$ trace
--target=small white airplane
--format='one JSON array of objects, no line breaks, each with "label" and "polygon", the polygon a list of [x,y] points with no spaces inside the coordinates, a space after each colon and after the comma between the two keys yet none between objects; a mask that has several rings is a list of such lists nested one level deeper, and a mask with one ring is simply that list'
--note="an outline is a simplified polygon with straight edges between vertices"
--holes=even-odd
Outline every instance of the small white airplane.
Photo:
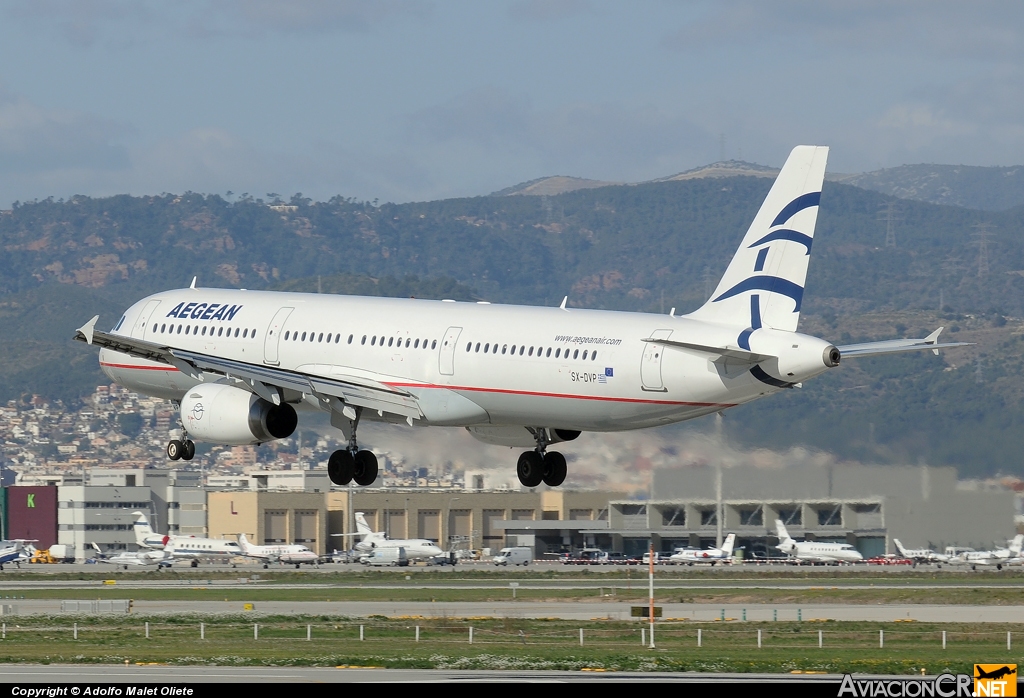
[{"label": "small white airplane", "polygon": [[720,548],[712,546],[704,550],[692,548],[681,548],[668,558],[671,564],[707,564],[714,565],[719,562],[726,564],[733,562],[733,552],[736,535],[730,532]]},{"label": "small white airplane", "polygon": [[159,568],[172,566],[174,559],[173,555],[164,549],[157,549],[135,552],[121,552],[112,556],[102,552],[96,543],[92,541],[91,545],[97,553],[96,559],[101,562],[121,566],[126,570],[131,566],[150,566],[155,565]]},{"label": "small white airplane", "polygon": [[27,560],[31,553],[31,545],[25,545],[37,542],[35,539],[15,539],[11,540],[0,540],[0,571],[3,571],[3,565],[13,562],[19,567],[22,560]]},{"label": "small white airplane", "polygon": [[849,563],[862,561],[864,556],[851,545],[843,543],[831,543],[811,541],[796,541],[791,538],[782,520],[776,519],[777,534],[780,541],[776,548],[785,553],[799,562],[824,563]]},{"label": "small white airplane", "polygon": [[389,539],[384,532],[374,532],[367,523],[363,512],[356,512],[355,517],[358,533],[362,539],[354,545],[357,550],[366,555],[372,554],[374,550],[389,548],[404,548],[408,560],[421,560],[433,558],[444,554],[443,550],[433,541],[426,539]]},{"label": "small white airplane", "polygon": [[915,565],[919,563],[926,564],[936,564],[949,563],[951,556],[942,554],[929,549],[910,549],[904,548],[899,539],[894,539],[894,544],[901,557],[915,561]]},{"label": "small white airplane", "polygon": [[[371,485],[378,475],[377,457],[357,444],[357,426],[365,419],[415,426],[461,427],[486,444],[528,448],[518,457],[517,474],[524,487],[562,485],[567,473],[566,458],[548,446],[578,438],[582,432],[612,432],[654,427],[716,413],[799,385],[850,358],[963,345],[938,343],[940,328],[927,337],[835,347],[830,341],[797,332],[828,151],[828,147],[794,147],[709,301],[686,316],[567,308],[567,297],[558,308],[207,288],[191,287],[157,293],[132,304],[109,332],[96,329],[97,315],[76,331],[75,339],[98,347],[101,370],[114,381],[137,393],[171,400],[179,409],[182,436],[167,443],[167,458],[191,460],[195,452],[194,439],[217,444],[254,444],[289,437],[299,424],[297,410],[324,411],[349,443],[329,457],[328,472],[335,485]],[[531,274],[529,260],[522,260],[523,274]]]},{"label": "small white airplane", "polygon": [[994,566],[999,571],[1005,566],[1018,566],[1024,564],[1024,558],[1020,555],[1024,544],[1024,535],[1018,534],[1009,543],[1008,547],[985,551],[965,551],[950,560],[950,564],[957,564],[970,565],[973,571],[978,566]]},{"label": "small white airplane", "polygon": [[137,544],[141,547],[150,547],[162,549],[176,559],[191,559],[193,567],[198,566],[199,560],[220,561],[230,562],[232,558],[244,556],[241,546],[235,541],[187,536],[161,536],[152,532],[144,512],[136,511],[135,531]]},{"label": "small white airplane", "polygon": [[280,562],[286,564],[295,564],[297,569],[302,564],[311,564],[316,565],[320,559],[318,555],[305,545],[294,544],[288,545],[258,545],[250,544],[244,533],[239,536],[238,541],[243,554],[248,557],[264,560],[264,568],[267,568],[269,562]]}]

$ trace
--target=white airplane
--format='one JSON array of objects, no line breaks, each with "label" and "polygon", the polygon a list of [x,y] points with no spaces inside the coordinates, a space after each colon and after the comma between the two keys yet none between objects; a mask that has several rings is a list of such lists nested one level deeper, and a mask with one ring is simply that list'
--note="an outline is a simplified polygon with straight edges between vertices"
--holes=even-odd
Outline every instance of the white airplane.
[{"label": "white airplane", "polygon": [[3,565],[13,562],[19,567],[22,560],[27,560],[31,553],[29,553],[31,546],[25,546],[38,541],[31,539],[15,539],[13,540],[0,540],[0,571],[3,571]]},{"label": "white airplane", "polygon": [[901,557],[908,559],[913,560],[915,564],[921,563],[926,564],[936,563],[938,564],[950,562],[951,556],[938,553],[930,549],[910,549],[904,548],[899,539],[894,539],[894,544]]},{"label": "white airplane", "polygon": [[1022,546],[1024,542],[1024,535],[1018,533],[1006,548],[999,548],[987,551],[964,551],[949,561],[953,564],[959,564],[970,565],[972,570],[979,566],[993,566],[1000,570],[1005,566],[1016,566],[1024,564],[1024,560],[1021,556]]},{"label": "white airplane", "polygon": [[355,544],[355,549],[364,554],[372,554],[374,550],[392,548],[404,548],[407,559],[412,560],[433,558],[444,554],[443,550],[433,541],[426,539],[389,539],[384,532],[374,532],[368,525],[362,512],[356,512],[355,517],[356,524],[361,540]]},{"label": "white airplane", "polygon": [[927,337],[836,347],[831,342],[797,332],[828,148],[800,145],[792,151],[710,300],[686,316],[567,308],[566,297],[558,308],[202,288],[196,286],[154,294],[133,304],[107,333],[96,329],[97,315],[77,331],[74,339],[98,346],[101,369],[114,381],[141,394],[173,400],[179,410],[183,434],[166,445],[169,459],[192,459],[196,440],[228,445],[254,444],[289,437],[298,425],[297,409],[325,411],[349,443],[329,457],[328,471],[334,484],[373,484],[379,471],[374,453],[358,447],[357,426],[364,419],[419,426],[465,427],[473,437],[490,444],[529,448],[518,457],[517,474],[524,487],[561,485],[567,474],[565,457],[547,447],[592,432],[633,430],[684,421],[737,406],[793,387],[834,367],[847,358],[962,345],[937,343],[941,328]]},{"label": "white airplane", "polygon": [[244,533],[239,536],[238,541],[243,554],[248,557],[264,560],[264,567],[267,568],[269,562],[280,562],[286,564],[295,564],[297,569],[302,564],[318,564],[320,557],[305,545],[294,544],[288,545],[251,545]]},{"label": "white airplane", "polygon": [[725,564],[731,563],[733,559],[733,550],[736,536],[731,532],[724,541],[722,548],[710,547],[704,550],[690,548],[680,549],[669,557],[669,562],[675,564],[709,564],[714,565],[718,562]]},{"label": "white airplane", "polygon": [[[137,511],[135,530],[137,544],[141,547],[158,547],[176,559],[192,559],[192,566],[197,566],[200,559],[214,561],[220,560],[229,562],[232,558],[245,556],[238,542],[220,539],[203,538],[192,536],[161,536],[153,533],[144,514]],[[160,545],[151,545],[158,537]]]},{"label": "white airplane", "polygon": [[851,545],[843,543],[831,543],[811,541],[796,541],[791,538],[782,520],[776,519],[777,534],[780,541],[776,548],[790,556],[799,562],[826,563],[846,563],[862,561],[864,556]]},{"label": "white airplane", "polygon": [[121,552],[113,556],[103,553],[94,541],[91,545],[97,553],[97,559],[101,562],[121,566],[126,570],[131,566],[150,566],[155,565],[159,568],[172,566],[175,557],[165,549],[158,549],[135,552]]}]

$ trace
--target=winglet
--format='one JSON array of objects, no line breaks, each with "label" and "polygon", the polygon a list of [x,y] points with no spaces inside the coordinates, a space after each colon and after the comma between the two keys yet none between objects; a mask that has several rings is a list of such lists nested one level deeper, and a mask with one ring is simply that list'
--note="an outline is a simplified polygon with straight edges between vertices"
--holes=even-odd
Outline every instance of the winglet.
[{"label": "winglet", "polygon": [[100,315],[96,315],[91,318],[91,320],[77,330],[84,338],[87,344],[92,345],[95,327]]},{"label": "winglet", "polygon": [[196,289],[197,277],[198,276],[194,276],[192,281],[189,287],[191,289]]},{"label": "winglet", "polygon": [[568,296],[565,296],[559,307],[562,310],[566,310],[566,307]]},{"label": "winglet", "polygon": [[[937,344],[939,336],[944,329],[944,327],[940,327],[927,336],[924,341],[928,344]],[[938,355],[938,349],[932,349],[933,354]]]}]

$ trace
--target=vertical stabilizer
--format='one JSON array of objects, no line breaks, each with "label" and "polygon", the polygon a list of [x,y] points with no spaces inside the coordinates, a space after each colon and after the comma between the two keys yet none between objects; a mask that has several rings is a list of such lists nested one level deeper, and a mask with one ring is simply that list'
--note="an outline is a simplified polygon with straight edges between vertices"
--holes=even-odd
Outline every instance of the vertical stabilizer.
[{"label": "vertical stabilizer", "polygon": [[1016,556],[1020,556],[1022,548],[1022,544],[1024,544],[1024,534],[1017,534],[1014,538],[1010,544],[1009,547],[1010,552]]},{"label": "vertical stabilizer", "polygon": [[355,519],[357,530],[362,540],[364,541],[374,533],[367,523],[364,514],[361,512],[356,512]]},{"label": "vertical stabilizer", "polygon": [[777,534],[781,544],[792,542],[792,539],[789,534],[786,528],[781,519],[776,519],[776,524]]},{"label": "vertical stabilizer", "polygon": [[893,539],[894,544],[897,550],[902,557],[906,558],[910,558],[907,552],[898,539]]},{"label": "vertical stabilizer", "polygon": [[249,554],[251,546],[245,534],[241,533],[238,538],[239,545],[243,552],[244,553]]},{"label": "vertical stabilizer", "polygon": [[787,331],[797,330],[828,151],[826,146],[798,146],[792,151],[711,298],[690,316],[698,319],[755,330],[766,327]]},{"label": "vertical stabilizer", "polygon": [[141,547],[150,547],[152,538],[154,537],[154,533],[150,525],[146,516],[140,511],[134,512],[136,518],[134,524],[134,530],[137,545]]},{"label": "vertical stabilizer", "polygon": [[736,537],[734,533],[730,533],[727,537],[723,545],[722,550],[726,558],[732,557],[734,548],[735,541],[735,537]]}]

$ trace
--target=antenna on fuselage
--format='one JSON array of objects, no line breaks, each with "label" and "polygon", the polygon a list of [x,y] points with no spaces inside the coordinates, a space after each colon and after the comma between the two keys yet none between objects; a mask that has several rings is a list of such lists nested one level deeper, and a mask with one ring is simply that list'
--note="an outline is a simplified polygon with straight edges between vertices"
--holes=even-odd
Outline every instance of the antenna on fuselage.
[{"label": "antenna on fuselage", "polygon": [[197,277],[198,276],[194,276],[191,283],[189,287],[191,289],[196,289]]}]

